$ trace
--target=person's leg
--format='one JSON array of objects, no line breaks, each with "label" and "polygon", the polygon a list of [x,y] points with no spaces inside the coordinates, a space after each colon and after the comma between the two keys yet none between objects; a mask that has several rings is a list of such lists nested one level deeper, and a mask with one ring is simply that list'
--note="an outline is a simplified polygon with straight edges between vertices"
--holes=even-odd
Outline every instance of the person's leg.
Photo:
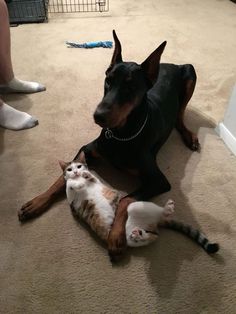
[{"label": "person's leg", "polygon": [[10,35],[10,31],[8,14],[8,10],[6,4],[4,0],[0,0],[0,84],[6,84],[11,81],[14,77],[14,76],[11,59],[11,50]]},{"label": "person's leg", "polygon": [[38,120],[27,113],[19,111],[15,109],[3,102],[0,97],[0,127],[2,127],[13,130],[19,130],[31,128],[37,125],[38,124]]},{"label": "person's leg", "polygon": [[[4,0],[0,0],[0,92],[35,92],[45,90],[45,87],[37,83],[20,81],[14,77],[13,68],[11,58],[11,51],[10,32],[8,10],[6,4]],[[31,128],[38,124],[38,120],[35,118],[24,112],[19,111],[11,107],[2,101],[0,97],[0,127],[2,127],[13,130],[19,130]]]},{"label": "person's leg", "polygon": [[11,58],[11,51],[10,32],[8,10],[6,5],[5,0],[0,0],[0,92],[4,93],[7,92],[14,92],[31,93],[43,91],[45,90],[45,87],[39,83],[23,81],[18,79],[14,76],[13,68]]}]

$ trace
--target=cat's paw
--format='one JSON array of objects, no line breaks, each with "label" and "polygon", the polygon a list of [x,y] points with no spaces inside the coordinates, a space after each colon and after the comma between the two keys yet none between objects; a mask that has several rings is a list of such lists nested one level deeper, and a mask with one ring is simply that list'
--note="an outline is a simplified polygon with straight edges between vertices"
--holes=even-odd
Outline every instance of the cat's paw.
[{"label": "cat's paw", "polygon": [[164,215],[167,217],[173,214],[174,212],[174,210],[175,204],[173,200],[169,199],[166,203],[164,207]]},{"label": "cat's paw", "polygon": [[86,181],[93,182],[97,182],[97,180],[91,173],[87,171],[83,171],[82,176]]},{"label": "cat's paw", "polygon": [[89,180],[90,178],[91,180],[92,176],[88,171],[83,171],[82,173],[82,177]]},{"label": "cat's paw", "polygon": [[133,241],[137,241],[141,239],[143,235],[144,231],[141,229],[137,227],[135,227],[132,231],[130,235],[130,239],[135,240]]}]

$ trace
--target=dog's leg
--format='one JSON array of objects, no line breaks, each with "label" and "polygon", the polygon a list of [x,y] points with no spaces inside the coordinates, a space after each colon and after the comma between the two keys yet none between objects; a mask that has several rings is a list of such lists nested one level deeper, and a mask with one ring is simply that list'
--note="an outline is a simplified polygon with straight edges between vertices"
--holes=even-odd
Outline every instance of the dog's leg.
[{"label": "dog's leg", "polygon": [[133,197],[137,200],[141,200],[145,201],[148,200],[153,197],[166,192],[170,190],[171,188],[170,184],[167,179],[156,164],[155,156],[150,154],[150,155],[143,156],[140,163],[139,170],[139,174],[141,181],[141,187],[128,196]]},{"label": "dog's leg", "polygon": [[[24,221],[38,216],[46,211],[54,202],[61,194],[65,193],[65,181],[63,176],[60,176],[50,188],[45,192],[41,194],[24,204],[18,212],[18,216],[20,221]],[[94,159],[97,155],[95,147],[95,141],[82,147],[79,152],[74,159],[78,159],[82,162],[86,162],[89,163],[93,157]],[[88,161],[86,159],[87,156]]]},{"label": "dog's leg", "polygon": [[112,262],[116,262],[119,257],[123,252],[126,247],[126,233],[125,229],[126,223],[128,217],[127,210],[129,204],[137,200],[133,199],[135,198],[125,197],[120,202],[117,209],[116,208],[116,213],[112,228],[109,234],[108,241],[108,250],[110,258]]},{"label": "dog's leg", "polygon": [[194,69],[192,65],[184,65],[180,67],[183,74],[183,84],[180,97],[180,108],[178,114],[176,125],[176,128],[180,134],[183,140],[187,147],[194,151],[200,150],[200,146],[197,135],[195,134],[186,127],[184,123],[184,113],[187,105],[193,94],[195,88],[196,82],[196,74]]},{"label": "dog's leg", "polygon": [[138,170],[142,183],[140,188],[121,200],[117,210],[115,220],[111,231],[109,235],[108,242],[108,247],[109,253],[111,260],[115,260],[123,251],[126,245],[125,232],[125,226],[127,218],[127,208],[129,204],[137,200],[147,200],[156,195],[169,191],[171,187],[168,181],[160,170],[156,164],[155,156],[150,154],[151,155],[144,156],[140,161],[140,165]]}]

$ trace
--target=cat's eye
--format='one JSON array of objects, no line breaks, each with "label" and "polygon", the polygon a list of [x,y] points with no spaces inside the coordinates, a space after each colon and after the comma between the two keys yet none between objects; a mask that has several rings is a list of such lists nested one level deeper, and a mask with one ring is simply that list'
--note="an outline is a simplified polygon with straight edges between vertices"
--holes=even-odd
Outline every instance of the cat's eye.
[{"label": "cat's eye", "polygon": [[67,168],[67,171],[70,171],[68,172],[72,171],[72,168]]},{"label": "cat's eye", "polygon": [[83,166],[79,165],[77,167],[78,169],[82,167]]},{"label": "cat's eye", "polygon": [[139,235],[142,235],[142,230],[139,230]]}]

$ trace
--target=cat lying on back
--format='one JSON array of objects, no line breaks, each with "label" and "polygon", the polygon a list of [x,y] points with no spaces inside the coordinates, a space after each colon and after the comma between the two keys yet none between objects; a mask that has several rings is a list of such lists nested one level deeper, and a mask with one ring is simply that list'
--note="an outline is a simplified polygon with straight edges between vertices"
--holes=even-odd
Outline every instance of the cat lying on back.
[{"label": "cat lying on back", "polygon": [[[64,177],[66,181],[66,192],[68,201],[74,214],[86,222],[99,237],[106,242],[114,220],[116,209],[120,200],[124,195],[119,191],[111,188],[105,185],[93,174],[88,170],[87,165],[78,161],[74,161],[67,163],[60,161],[60,165],[63,171]],[[147,245],[154,241],[158,238],[158,226],[173,229],[182,233],[193,239],[196,242],[208,253],[214,253],[218,251],[219,247],[217,243],[211,243],[200,231],[196,230],[189,226],[177,221],[168,219],[174,211],[174,202],[170,199],[163,208],[151,202],[145,202],[139,201],[131,203],[127,208],[128,216],[126,224],[126,233],[127,245],[131,247],[135,247]]]}]

